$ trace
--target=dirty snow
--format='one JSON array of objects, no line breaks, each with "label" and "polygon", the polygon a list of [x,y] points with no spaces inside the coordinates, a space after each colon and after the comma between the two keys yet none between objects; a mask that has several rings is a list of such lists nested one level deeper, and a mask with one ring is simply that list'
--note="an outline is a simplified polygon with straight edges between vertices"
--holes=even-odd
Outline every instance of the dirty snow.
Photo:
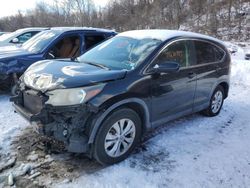
[{"label": "dirty snow", "polygon": [[22,129],[26,126],[28,126],[27,122],[22,118],[16,114],[14,112],[10,102],[9,101],[9,96],[5,95],[0,95],[0,153],[4,153],[9,151],[9,148],[12,138],[17,135],[20,131]]},{"label": "dirty snow", "polygon": [[[72,182],[62,179],[60,184],[56,184],[48,185],[48,187],[63,187],[67,188],[82,187],[96,187],[100,188],[117,187],[171,187],[188,187],[186,188],[206,187],[210,188],[219,187],[227,188],[232,187],[249,187],[250,183],[250,112],[250,61],[246,61],[233,58],[231,84],[230,93],[219,116],[211,118],[205,117],[198,114],[194,114],[169,123],[165,126],[158,129],[149,135],[149,139],[144,143],[125,161],[112,166],[95,170],[91,172],[82,171],[79,177],[75,177]],[[11,105],[8,101],[9,97],[6,95],[0,95],[0,125],[1,129],[0,134],[0,154],[11,152],[10,145],[15,135],[22,134],[22,130],[28,126],[27,122],[13,112]]]}]

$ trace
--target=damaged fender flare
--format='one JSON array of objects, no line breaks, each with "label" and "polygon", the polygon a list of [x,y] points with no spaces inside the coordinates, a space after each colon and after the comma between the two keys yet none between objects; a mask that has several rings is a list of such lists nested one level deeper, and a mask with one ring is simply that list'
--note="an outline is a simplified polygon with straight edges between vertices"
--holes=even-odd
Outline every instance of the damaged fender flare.
[{"label": "damaged fender flare", "polygon": [[118,102],[111,106],[102,113],[94,123],[94,125],[89,138],[88,144],[90,144],[94,143],[95,138],[100,127],[103,121],[107,116],[107,115],[115,109],[123,105],[131,103],[135,103],[139,105],[139,106],[143,108],[144,114],[144,119],[143,119],[145,123],[145,127],[146,129],[150,129],[151,127],[150,120],[150,116],[148,108],[146,104],[143,100],[136,98],[130,98]]}]

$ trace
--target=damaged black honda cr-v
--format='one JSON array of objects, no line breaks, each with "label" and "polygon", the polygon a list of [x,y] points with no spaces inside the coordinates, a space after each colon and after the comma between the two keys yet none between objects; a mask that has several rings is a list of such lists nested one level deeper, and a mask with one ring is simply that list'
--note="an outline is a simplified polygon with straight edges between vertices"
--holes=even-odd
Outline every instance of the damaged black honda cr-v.
[{"label": "damaged black honda cr-v", "polygon": [[228,96],[230,65],[230,57],[222,42],[214,38],[198,34],[178,31],[158,30],[127,31],[97,46],[75,60],[49,60],[36,63],[27,70],[21,78],[19,86],[20,92],[18,96],[12,98],[16,111],[30,121],[38,130],[42,134],[64,142],[68,152],[86,153],[103,164],[110,164],[118,162],[126,158],[132,151],[147,131],[168,121],[191,113],[200,112],[209,116],[215,116],[220,112],[224,99]]}]

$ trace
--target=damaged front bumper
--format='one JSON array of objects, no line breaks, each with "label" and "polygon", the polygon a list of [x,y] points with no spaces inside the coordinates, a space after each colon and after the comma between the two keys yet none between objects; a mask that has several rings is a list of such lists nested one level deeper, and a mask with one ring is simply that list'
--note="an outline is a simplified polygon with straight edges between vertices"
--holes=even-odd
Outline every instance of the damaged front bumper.
[{"label": "damaged front bumper", "polygon": [[50,105],[46,105],[45,102],[48,98],[42,94],[32,90],[19,92],[19,95],[11,98],[14,107],[16,112],[18,113],[31,123],[35,130],[41,134],[54,139],[60,141],[64,142],[66,148],[69,152],[80,153],[86,153],[89,151],[88,136],[89,129],[91,125],[92,116],[93,112],[90,111],[87,105],[83,104],[82,105],[61,107],[55,107]]}]

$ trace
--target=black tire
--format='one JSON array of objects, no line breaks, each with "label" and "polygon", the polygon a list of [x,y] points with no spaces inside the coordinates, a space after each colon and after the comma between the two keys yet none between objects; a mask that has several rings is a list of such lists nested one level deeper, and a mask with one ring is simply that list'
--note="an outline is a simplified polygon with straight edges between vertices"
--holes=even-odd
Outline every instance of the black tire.
[{"label": "black tire", "polygon": [[[104,165],[109,165],[120,162],[127,158],[129,155],[134,149],[139,142],[141,138],[142,128],[141,124],[141,120],[137,113],[131,109],[127,108],[124,108],[116,110],[107,117],[102,124],[96,136],[96,138],[94,144],[94,158],[100,163]],[[111,130],[111,127],[117,122],[123,119],[127,119],[131,120],[134,124],[135,132],[132,144],[128,148],[126,152],[119,156],[115,157],[110,156],[105,150],[105,139],[107,135]]]},{"label": "black tire", "polygon": [[[212,95],[212,96],[210,100],[210,104],[208,108],[202,111],[202,113],[203,115],[211,117],[216,116],[219,114],[223,105],[225,96],[224,88],[223,87],[219,85],[220,86],[217,86]],[[212,107],[213,100],[215,99],[215,95],[219,92],[223,93],[222,94],[222,100],[220,105],[218,109],[219,110],[215,110],[215,112]]]}]

